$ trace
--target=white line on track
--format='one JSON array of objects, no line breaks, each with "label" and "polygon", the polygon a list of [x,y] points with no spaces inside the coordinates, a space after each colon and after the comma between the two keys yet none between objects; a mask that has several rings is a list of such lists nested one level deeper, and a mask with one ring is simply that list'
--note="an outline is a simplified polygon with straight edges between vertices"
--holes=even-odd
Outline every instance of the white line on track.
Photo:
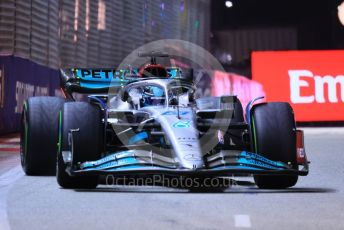
[{"label": "white line on track", "polygon": [[241,214],[239,215],[234,215],[234,224],[236,228],[251,228],[251,224],[250,217],[249,215],[245,215]]},{"label": "white line on track", "polygon": [[17,180],[23,176],[24,174],[20,166],[17,166],[0,176],[0,229],[3,230],[9,230],[10,228],[8,221],[7,210],[7,196],[10,189],[16,180]]}]

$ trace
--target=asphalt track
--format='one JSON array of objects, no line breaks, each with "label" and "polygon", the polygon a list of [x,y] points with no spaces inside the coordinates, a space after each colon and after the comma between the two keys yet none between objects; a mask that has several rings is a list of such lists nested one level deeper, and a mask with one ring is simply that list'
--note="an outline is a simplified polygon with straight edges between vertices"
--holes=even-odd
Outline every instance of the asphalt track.
[{"label": "asphalt track", "polygon": [[[293,188],[285,190],[260,190],[248,182],[245,186],[235,185],[222,192],[215,190],[207,190],[196,193],[186,190],[161,187],[145,187],[101,186],[95,190],[67,190],[59,188],[54,177],[34,177],[24,176],[19,165],[19,156],[17,152],[0,153],[0,230],[15,229],[122,229],[268,229],[343,229],[344,223],[344,147],[344,128],[308,128],[305,133],[307,153],[311,163],[309,176],[300,178],[298,184]],[[238,181],[253,181],[248,177],[236,177]]]}]

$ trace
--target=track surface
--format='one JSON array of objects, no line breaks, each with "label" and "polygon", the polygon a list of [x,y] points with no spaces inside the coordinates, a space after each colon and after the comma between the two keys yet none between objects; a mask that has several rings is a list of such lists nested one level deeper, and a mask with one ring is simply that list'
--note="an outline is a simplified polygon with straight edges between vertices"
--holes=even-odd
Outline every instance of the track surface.
[{"label": "track surface", "polygon": [[[32,177],[24,176],[19,166],[19,154],[14,152],[8,153],[0,152],[0,229],[140,229],[234,229],[238,228],[267,229],[343,229],[344,223],[344,167],[344,128],[318,128],[316,129],[306,129],[306,146],[309,159],[312,161],[309,176],[300,178],[296,187],[286,190],[260,190],[253,186],[234,186],[222,192],[210,191],[199,193],[193,193],[186,190],[158,187],[151,188],[143,187],[128,188],[119,186],[115,187],[100,186],[97,190],[89,191],[64,190],[59,188],[54,177]],[[245,180],[252,181],[252,178],[235,178],[239,180]]]}]

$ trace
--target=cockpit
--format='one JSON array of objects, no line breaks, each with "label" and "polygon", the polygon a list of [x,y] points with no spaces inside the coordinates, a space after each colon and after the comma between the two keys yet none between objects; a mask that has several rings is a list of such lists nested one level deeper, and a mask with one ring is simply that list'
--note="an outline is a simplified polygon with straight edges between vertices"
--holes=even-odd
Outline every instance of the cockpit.
[{"label": "cockpit", "polygon": [[167,84],[163,84],[167,82],[163,81],[162,80],[162,84],[154,82],[150,83],[146,82],[143,84],[137,84],[127,89],[127,94],[130,98],[130,102],[135,109],[151,106],[187,106],[194,102],[193,97],[194,92],[194,88],[190,85],[182,85],[177,82],[170,82]]},{"label": "cockpit", "polygon": [[149,85],[149,84],[139,86],[130,88],[128,92],[129,95],[134,105],[139,105],[139,107],[156,106],[162,106],[166,105],[166,96],[164,88],[161,86],[154,84]]}]

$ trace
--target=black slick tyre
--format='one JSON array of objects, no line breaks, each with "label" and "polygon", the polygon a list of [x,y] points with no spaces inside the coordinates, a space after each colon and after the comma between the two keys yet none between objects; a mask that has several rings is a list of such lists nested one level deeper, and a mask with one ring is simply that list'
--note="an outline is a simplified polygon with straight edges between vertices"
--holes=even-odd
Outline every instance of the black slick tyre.
[{"label": "black slick tyre", "polygon": [[58,184],[63,188],[82,189],[90,189],[95,188],[98,184],[98,176],[70,176],[66,171],[67,166],[64,161],[62,155],[63,151],[72,151],[68,141],[68,136],[71,130],[76,130],[73,143],[73,156],[74,162],[81,162],[99,160],[102,149],[103,132],[102,117],[102,112],[99,107],[85,102],[69,102],[64,104],[64,106],[59,116],[59,144],[57,166],[57,173],[56,175]]},{"label": "black slick tyre", "polygon": [[[294,114],[291,107],[288,103],[275,102],[271,103],[258,104],[251,109],[251,121],[254,149],[257,153],[271,160],[284,162],[293,166],[293,168],[297,169],[296,156],[296,129],[294,117]],[[298,175],[254,175],[254,181],[258,187],[264,189],[282,189],[292,187],[297,183]]]},{"label": "black slick tyre", "polygon": [[54,175],[55,171],[57,146],[58,126],[58,115],[64,103],[64,99],[57,97],[51,97],[43,96],[41,97],[32,97],[24,102],[21,123],[21,134],[20,143],[21,149],[20,153],[21,159],[21,164],[24,171],[28,175]]}]

